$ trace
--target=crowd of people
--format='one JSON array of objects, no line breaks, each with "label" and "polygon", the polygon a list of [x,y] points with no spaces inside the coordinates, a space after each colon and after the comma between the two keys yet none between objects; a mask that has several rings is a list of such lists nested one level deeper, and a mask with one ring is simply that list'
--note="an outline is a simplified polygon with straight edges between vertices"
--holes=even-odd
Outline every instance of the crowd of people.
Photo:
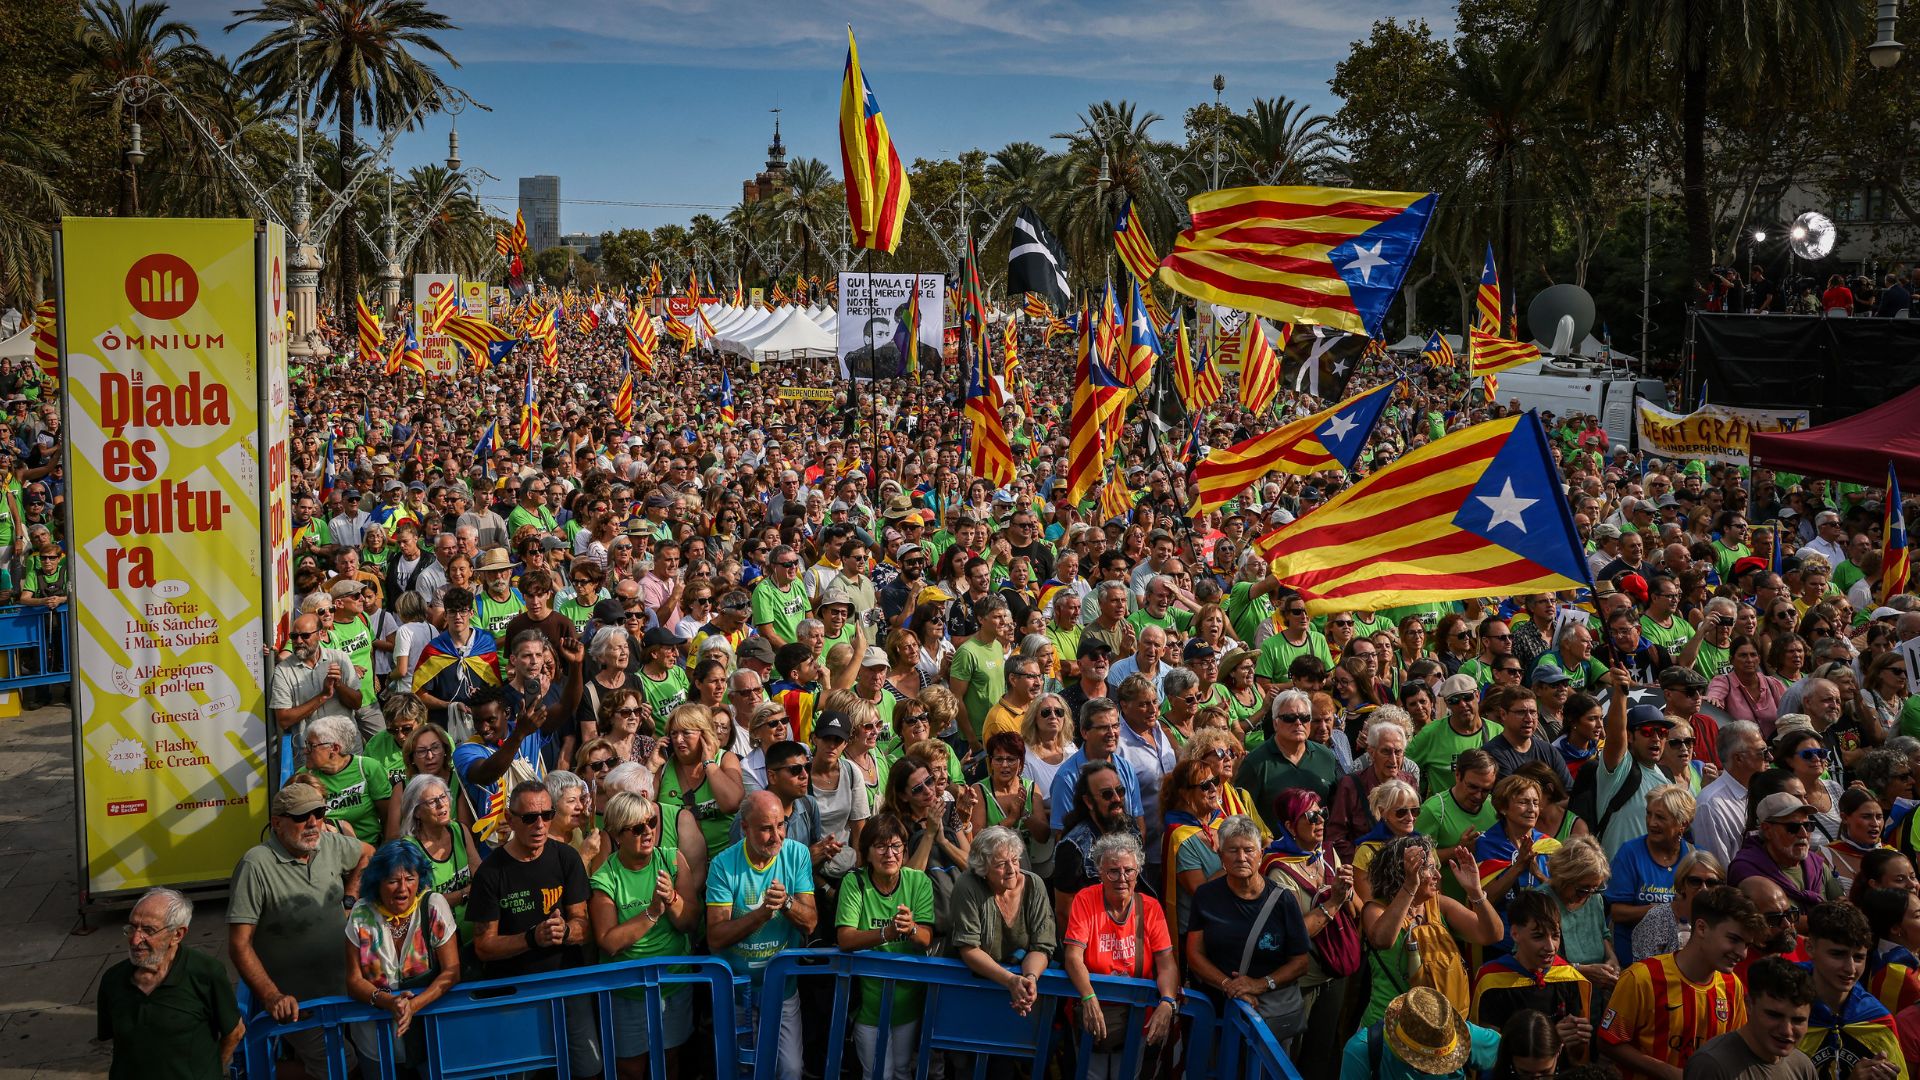
[{"label": "crowd of people", "polygon": [[[851,402],[830,368],[663,351],[625,426],[608,409],[625,355],[618,336],[563,325],[556,369],[539,368],[541,441],[517,444],[529,348],[488,372],[422,382],[339,357],[294,371],[297,609],[268,694],[285,761],[268,832],[234,869],[228,946],[253,1008],[286,1021],[313,999],[343,994],[391,1015],[401,1067],[420,1061],[416,1014],[458,982],[689,953],[721,957],[744,983],[749,1026],[778,1025],[778,1076],[817,1075],[826,1041],[849,1035],[862,1076],[911,1077],[923,1000],[910,980],[893,985],[885,1062],[877,1060],[883,986],[863,980],[843,1034],[807,978],[790,983],[778,1016],[758,1015],[760,978],[774,955],[800,945],[954,958],[1004,992],[1011,1012],[1087,1035],[1089,1076],[1136,1075],[1121,1051],[1135,1022],[1151,1070],[1183,1054],[1182,994],[1252,1006],[1306,1076],[1904,1079],[1920,1043],[1920,889],[1913,863],[1920,713],[1907,668],[1920,600],[1904,590],[1879,604],[1879,492],[1712,463],[1654,460],[1609,443],[1592,417],[1545,418],[1595,587],[1320,614],[1264,566],[1251,541],[1316,509],[1359,475],[1450,431],[1507,411],[1468,397],[1460,372],[1397,356],[1370,360],[1358,383],[1405,380],[1354,474],[1268,475],[1219,512],[1189,517],[1188,447],[1131,439],[1114,453],[1133,505],[1118,517],[1062,499],[1073,357],[1028,328],[1008,423],[1018,477],[1000,490],[970,474],[952,372],[862,386]],[[718,1074],[701,995],[669,985],[660,1046],[650,1045],[643,992],[617,996],[609,1045],[589,1003],[567,1009],[572,1075],[644,1075],[649,1052],[666,1053],[670,1075]],[[138,990],[220,981],[181,941],[192,907],[161,889],[133,910],[130,963],[102,984],[101,1036],[143,1056]],[[230,1053],[241,1027],[230,992],[205,992],[205,1030],[172,1033],[184,1061]],[[1270,425],[1241,411],[1230,393],[1200,427],[1202,444],[1220,447]],[[1145,1013],[1101,1000],[1100,975],[1153,980],[1161,996]],[[285,1039],[291,1066],[325,1074],[318,1032]],[[1061,969],[1079,997],[1054,1011],[1036,980]],[[782,397],[780,386],[833,387],[831,401]],[[381,1053],[373,1024],[350,1032],[361,1056]],[[1284,415],[1321,407],[1289,390]]]}]

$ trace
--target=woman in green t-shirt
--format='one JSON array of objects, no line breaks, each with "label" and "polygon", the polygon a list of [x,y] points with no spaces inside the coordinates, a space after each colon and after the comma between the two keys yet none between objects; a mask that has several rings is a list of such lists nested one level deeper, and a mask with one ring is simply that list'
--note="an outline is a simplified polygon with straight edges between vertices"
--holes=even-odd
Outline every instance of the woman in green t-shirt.
[{"label": "woman in green t-shirt", "polygon": [[744,795],[741,760],[718,743],[707,708],[697,705],[683,705],[672,711],[666,726],[668,757],[659,767],[655,788],[663,806],[690,809],[698,821],[709,851],[717,853],[729,846],[732,824]]},{"label": "woman in green t-shirt", "polygon": [[[616,852],[590,878],[589,916],[595,943],[605,958],[624,961],[690,953],[689,933],[705,912],[697,897],[693,871],[683,854],[660,846],[663,806],[634,793],[620,792],[608,800],[605,811],[606,831],[616,840]],[[614,991],[613,1018],[616,1057],[625,1063],[648,1054],[646,987]],[[668,983],[660,986],[664,1043],[667,1049],[667,1075],[679,1075],[679,1049],[692,1034],[693,998],[686,983]]]},{"label": "woman in green t-shirt", "polygon": [[471,940],[471,928],[464,915],[473,875],[481,860],[469,829],[453,827],[453,796],[446,781],[434,774],[422,773],[409,780],[400,798],[400,834],[424,852],[430,866],[426,889],[445,898],[454,914],[462,940]]},{"label": "woman in green t-shirt", "polygon": [[359,745],[359,736],[352,720],[342,716],[331,716],[309,722],[305,736],[307,764],[302,771],[315,776],[325,790],[328,800],[327,819],[346,824],[361,841],[378,846],[387,821],[392,790],[385,768],[361,756],[351,754],[347,748]]},{"label": "woman in green t-shirt", "polygon": [[[932,882],[925,873],[905,865],[908,830],[903,821],[889,812],[868,819],[858,843],[859,867],[843,880],[835,920],[838,947],[847,951],[876,951],[924,956],[931,943],[934,906]],[[903,1080],[913,1075],[917,1050],[917,1030],[922,1011],[922,990],[910,979],[882,981],[864,978],[858,982],[859,1002],[853,1018],[855,1047],[864,1076]],[[889,983],[893,987],[886,1069],[874,1069],[882,994]]]}]

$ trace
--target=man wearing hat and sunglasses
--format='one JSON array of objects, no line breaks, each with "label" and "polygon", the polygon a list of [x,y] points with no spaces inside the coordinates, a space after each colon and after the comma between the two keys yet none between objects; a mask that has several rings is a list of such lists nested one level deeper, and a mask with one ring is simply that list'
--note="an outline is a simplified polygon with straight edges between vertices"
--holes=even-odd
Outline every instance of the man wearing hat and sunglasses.
[{"label": "man wearing hat and sunglasses", "polygon": [[1491,1073],[1499,1055],[1500,1033],[1468,1022],[1439,989],[1420,985],[1394,998],[1379,1023],[1362,1028],[1348,1040],[1342,1058],[1339,1080],[1406,1080],[1417,1077],[1464,1077],[1469,1066],[1483,1075]]}]

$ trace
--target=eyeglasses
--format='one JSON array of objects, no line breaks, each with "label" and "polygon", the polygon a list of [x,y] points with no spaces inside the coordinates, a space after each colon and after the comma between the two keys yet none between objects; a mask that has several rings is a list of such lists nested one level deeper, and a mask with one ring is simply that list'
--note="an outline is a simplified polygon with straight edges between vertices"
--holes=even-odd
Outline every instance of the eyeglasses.
[{"label": "eyeglasses", "polygon": [[586,762],[585,767],[587,770],[597,772],[611,770],[616,763],[614,759],[608,758],[606,759],[598,759]]},{"label": "eyeglasses", "polygon": [[1125,787],[1116,786],[1111,788],[1102,789],[1094,793],[1096,796],[1104,800],[1119,800],[1125,797]]},{"label": "eyeglasses", "polygon": [[799,567],[801,563],[797,560],[782,560],[772,564],[778,568],[783,568],[790,569]]},{"label": "eyeglasses", "polygon": [[642,710],[638,707],[623,707],[612,710],[612,715],[624,717],[639,716]]},{"label": "eyeglasses", "polygon": [[1336,627],[1350,627],[1355,625],[1355,621],[1351,619],[1336,619],[1329,621],[1329,625]]},{"label": "eyeglasses", "polygon": [[932,786],[932,780],[924,780],[910,786],[909,793],[916,796],[931,790]]},{"label": "eyeglasses", "polygon": [[1576,896],[1590,897],[1599,894],[1604,891],[1604,885],[1592,885],[1579,888],[1574,891]]},{"label": "eyeglasses", "polygon": [[1513,635],[1510,632],[1505,634],[1485,634],[1482,636],[1488,640],[1499,641],[1505,641],[1512,640]]},{"label": "eyeglasses", "polygon": [[1801,821],[1799,822],[1772,822],[1768,823],[1780,828],[1792,835],[1807,835],[1812,827],[1811,821]]},{"label": "eyeglasses", "polygon": [[1721,883],[1719,877],[1711,876],[1690,875],[1683,879],[1683,884],[1699,889],[1717,886]]},{"label": "eyeglasses", "polygon": [[541,811],[522,812],[514,815],[524,824],[530,825],[537,821],[546,822],[552,821],[556,815],[556,811],[552,809]]},{"label": "eyeglasses", "polygon": [[423,757],[429,757],[442,755],[445,751],[444,748],[437,743],[430,743],[417,746],[414,752],[416,756]]},{"label": "eyeglasses", "polygon": [[1307,714],[1285,713],[1274,716],[1275,723],[1306,725],[1311,722],[1311,716]]},{"label": "eyeglasses", "polygon": [[1140,870],[1136,867],[1105,867],[1100,870],[1100,875],[1103,879],[1118,881],[1131,880],[1138,877]]},{"label": "eyeglasses", "polygon": [[1035,679],[1042,678],[1041,674],[1036,671],[1014,671],[1008,673],[1011,677],[1027,679]]},{"label": "eyeglasses", "polygon": [[290,820],[297,822],[305,823],[323,819],[326,814],[326,807],[319,807],[305,813],[289,813],[280,815]]},{"label": "eyeglasses", "polygon": [[1458,694],[1449,695],[1444,699],[1448,705],[1460,705],[1470,703],[1475,699],[1475,695],[1471,693],[1462,693]]},{"label": "eyeglasses", "polygon": [[289,639],[295,641],[302,641],[310,639],[318,635],[318,630],[314,631],[302,633],[298,632],[293,632],[289,633]]},{"label": "eyeglasses", "polygon": [[127,923],[122,928],[122,935],[130,939],[137,935],[149,938],[155,937],[166,932],[171,929],[178,929],[171,927],[156,927],[133,923]]},{"label": "eyeglasses", "polygon": [[1671,748],[1692,750],[1696,743],[1696,739],[1691,737],[1686,738],[1670,738],[1666,740],[1666,745]]}]

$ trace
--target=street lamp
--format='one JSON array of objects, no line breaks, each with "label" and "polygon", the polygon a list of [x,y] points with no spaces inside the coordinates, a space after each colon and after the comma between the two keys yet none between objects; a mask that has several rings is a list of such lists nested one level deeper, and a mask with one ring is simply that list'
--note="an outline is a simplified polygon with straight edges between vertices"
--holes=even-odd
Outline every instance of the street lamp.
[{"label": "street lamp", "polygon": [[129,170],[129,192],[131,203],[130,207],[131,213],[137,215],[139,210],[138,172],[145,157],[142,140],[142,128],[137,118],[138,112],[136,107],[130,126],[130,143],[125,155],[125,159]]},{"label": "street lamp", "polygon": [[1768,234],[1762,229],[1755,229],[1751,235],[1751,242],[1747,253],[1746,282],[1749,289],[1752,285],[1753,255],[1756,246],[1765,242]]},{"label": "street lamp", "polygon": [[1902,57],[1904,46],[1893,38],[1899,12],[1899,0],[1879,0],[1877,7],[1876,24],[1876,38],[1868,47],[1870,63],[1876,68],[1887,69],[1896,65]]}]

